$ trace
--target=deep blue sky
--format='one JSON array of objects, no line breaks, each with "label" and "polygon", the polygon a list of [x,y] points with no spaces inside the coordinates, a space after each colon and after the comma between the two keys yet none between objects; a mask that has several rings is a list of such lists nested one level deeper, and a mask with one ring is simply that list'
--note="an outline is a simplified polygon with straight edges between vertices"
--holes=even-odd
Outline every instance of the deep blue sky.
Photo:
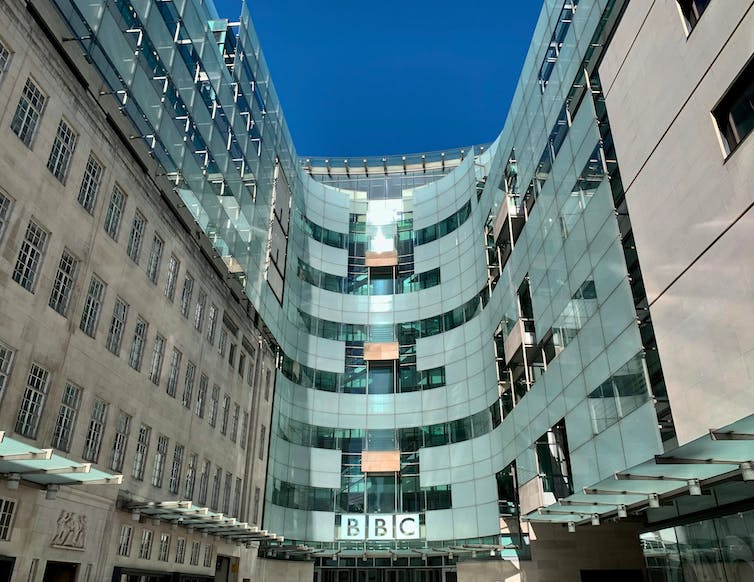
[{"label": "deep blue sky", "polygon": [[[542,0],[511,2],[503,0],[420,0],[365,2],[354,0],[249,0],[251,14],[298,153],[316,156],[378,155],[440,150],[492,141],[502,128],[541,6]],[[221,15],[236,21],[240,12],[240,0],[214,0]]]}]

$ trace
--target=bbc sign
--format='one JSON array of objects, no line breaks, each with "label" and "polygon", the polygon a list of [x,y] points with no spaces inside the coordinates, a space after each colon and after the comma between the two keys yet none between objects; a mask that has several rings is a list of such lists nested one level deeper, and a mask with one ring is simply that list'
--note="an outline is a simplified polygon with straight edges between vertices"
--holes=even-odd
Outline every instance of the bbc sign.
[{"label": "bbc sign", "polygon": [[357,514],[345,514],[341,516],[340,539],[345,540],[375,540],[420,539],[419,514],[377,514],[373,515]]}]

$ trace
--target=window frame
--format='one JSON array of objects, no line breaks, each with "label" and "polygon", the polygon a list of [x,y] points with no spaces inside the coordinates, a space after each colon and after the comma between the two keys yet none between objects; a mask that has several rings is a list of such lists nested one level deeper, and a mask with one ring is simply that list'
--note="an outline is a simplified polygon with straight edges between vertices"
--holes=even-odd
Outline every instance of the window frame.
[{"label": "window frame", "polygon": [[[48,97],[35,80],[31,77],[27,77],[18,103],[10,125],[12,131],[24,144],[27,148],[31,150],[35,138],[38,132],[39,125],[47,104]],[[33,100],[38,100],[38,106],[33,103]],[[22,106],[25,102],[24,111],[22,111]]]}]

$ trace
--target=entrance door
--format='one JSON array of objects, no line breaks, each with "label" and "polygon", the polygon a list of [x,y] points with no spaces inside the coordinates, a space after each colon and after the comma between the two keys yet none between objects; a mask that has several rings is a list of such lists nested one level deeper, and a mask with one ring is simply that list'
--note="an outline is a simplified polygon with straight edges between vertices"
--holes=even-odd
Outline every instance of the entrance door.
[{"label": "entrance door", "polygon": [[10,582],[13,570],[14,562],[14,558],[0,557],[0,582]]},{"label": "entrance door", "polygon": [[43,582],[75,582],[78,566],[78,564],[62,562],[52,562],[48,561],[46,564],[44,573]]}]

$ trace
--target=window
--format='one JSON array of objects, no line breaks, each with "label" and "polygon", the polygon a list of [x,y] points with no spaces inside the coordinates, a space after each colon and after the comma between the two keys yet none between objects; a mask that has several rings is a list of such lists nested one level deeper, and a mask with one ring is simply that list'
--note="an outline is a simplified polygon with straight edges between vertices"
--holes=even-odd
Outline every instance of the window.
[{"label": "window", "polygon": [[197,502],[201,505],[205,504],[207,499],[208,479],[209,481],[210,468],[211,466],[210,461],[205,459],[203,463],[199,478],[198,497]]},{"label": "window", "polygon": [[254,385],[255,367],[256,352],[253,350],[249,352],[249,362],[246,376],[247,378],[247,383],[251,388]]},{"label": "window", "polygon": [[12,276],[13,280],[19,284],[28,291],[34,292],[37,275],[44,255],[48,234],[44,229],[31,220],[28,225],[25,234]]},{"label": "window", "polygon": [[204,552],[203,567],[210,567],[214,564],[212,563],[213,555],[213,548],[212,544],[205,544],[204,548]]},{"label": "window", "polygon": [[194,321],[194,326],[196,330],[201,332],[202,327],[207,296],[204,290],[200,289],[199,291],[195,308]]},{"label": "window", "polygon": [[245,449],[246,445],[246,442],[248,434],[249,416],[248,412],[244,411],[242,421],[241,427],[240,444],[241,448]]},{"label": "window", "polygon": [[4,74],[7,69],[11,54],[8,48],[0,42],[0,83],[4,76]]},{"label": "window", "polygon": [[132,222],[132,226],[127,247],[127,254],[137,265],[139,262],[142,243],[146,224],[146,220],[140,212],[136,211]]},{"label": "window", "polygon": [[573,485],[571,477],[571,468],[565,422],[562,420],[550,429],[536,441],[535,448],[539,471],[542,482],[543,491],[554,493],[557,499],[563,498],[573,493]]},{"label": "window", "polygon": [[167,394],[172,397],[175,397],[177,389],[177,385],[182,357],[182,353],[174,347],[171,359],[168,376],[166,390]]},{"label": "window", "polygon": [[113,189],[110,201],[104,223],[104,230],[113,240],[117,241],[122,217],[126,202],[126,196],[117,185]]},{"label": "window", "polygon": [[17,420],[15,432],[30,438],[35,438],[49,383],[49,371],[33,363],[30,369],[24,394]]},{"label": "window", "polygon": [[228,354],[228,362],[231,367],[234,366],[235,356],[237,348],[237,346],[235,343],[231,342]]},{"label": "window", "polygon": [[175,563],[183,564],[185,560],[185,554],[186,542],[185,538],[177,538],[176,542]]},{"label": "window", "polygon": [[9,541],[10,539],[15,515],[16,501],[10,499],[0,498],[0,541]]},{"label": "window", "polygon": [[228,333],[224,328],[221,328],[220,335],[218,345],[218,354],[222,357],[226,356],[225,355]]},{"label": "window", "polygon": [[76,146],[77,136],[70,126],[62,119],[59,124],[48,161],[47,167],[50,171],[61,183],[65,183],[71,160]]},{"label": "window", "polygon": [[169,441],[168,437],[164,435],[160,435],[158,439],[153,468],[153,472],[151,484],[156,487],[162,487],[163,477],[168,451]]},{"label": "window", "polygon": [[153,536],[153,532],[148,529],[143,529],[141,539],[138,558],[149,560],[151,556],[151,549]]},{"label": "window", "polygon": [[179,493],[181,477],[182,464],[183,460],[184,448],[181,444],[175,444],[174,453],[168,487],[169,492],[175,494]]},{"label": "window", "polygon": [[221,426],[220,431],[222,435],[226,435],[227,433],[229,417],[231,399],[229,394],[225,393],[223,397],[222,406],[221,422]]},{"label": "window", "polygon": [[239,355],[238,372],[239,376],[243,379],[244,375],[246,360],[246,355],[242,350]]},{"label": "window", "polygon": [[5,387],[7,386],[9,376],[12,370],[12,366],[14,358],[15,351],[7,345],[0,343],[0,402],[4,394]]},{"label": "window", "polygon": [[95,336],[100,312],[104,298],[106,287],[105,283],[97,277],[93,275],[90,281],[79,328],[85,333],[91,337]]},{"label": "window", "polygon": [[180,268],[180,261],[175,256],[171,254],[168,265],[168,269],[165,287],[164,290],[164,294],[171,303],[174,299],[178,275]]},{"label": "window", "polygon": [[139,429],[131,476],[135,479],[141,481],[143,480],[147,461],[148,451],[151,435],[151,427],[150,427],[142,423]]},{"label": "window", "polygon": [[253,505],[252,523],[258,523],[259,519],[260,493],[261,492],[259,487],[255,487]]},{"label": "window", "polygon": [[26,146],[30,148],[39,120],[43,112],[46,102],[46,97],[35,83],[28,77],[25,85],[13,119],[11,123],[11,129],[21,140]]},{"label": "window", "polygon": [[266,427],[262,424],[260,431],[260,439],[258,453],[258,458],[263,461],[264,458],[265,449],[266,431]]},{"label": "window", "polygon": [[3,236],[10,218],[12,207],[12,199],[5,195],[0,192],[0,241],[2,241]]},{"label": "window", "polygon": [[191,408],[193,387],[195,378],[196,367],[193,362],[189,361],[187,365],[184,383],[184,387],[182,397],[182,405],[187,408]]},{"label": "window", "polygon": [[230,434],[230,440],[235,443],[237,441],[238,427],[240,415],[240,406],[236,403],[234,403],[234,410],[232,419],[231,423]]},{"label": "window", "polygon": [[197,394],[197,398],[195,408],[195,414],[200,418],[204,418],[205,410],[205,406],[208,384],[209,379],[206,375],[202,373],[200,377],[200,380]]},{"label": "window", "polygon": [[66,452],[70,451],[71,441],[79,408],[82,389],[71,383],[66,383],[61,404],[54,431],[52,442],[53,447]]},{"label": "window", "polygon": [[[207,341],[211,344],[214,342],[214,338],[216,330],[218,310],[217,306],[214,304],[210,304],[208,311],[208,320],[206,333],[206,337]],[[0,234],[1,236],[1,229]]]},{"label": "window", "polygon": [[240,504],[242,489],[242,481],[240,478],[236,478],[233,503],[232,514],[234,517],[238,517],[240,509]]},{"label": "window", "polygon": [[211,499],[210,501],[210,505],[213,510],[217,510],[219,504],[220,488],[222,477],[223,472],[221,468],[217,467],[213,478]]},{"label": "window", "polygon": [[185,317],[188,317],[189,308],[190,306],[193,289],[194,279],[188,272],[185,276],[181,298],[180,309],[181,314]]},{"label": "window", "polygon": [[199,565],[200,546],[200,542],[196,541],[193,541],[192,544],[190,558],[190,565],[197,566]]},{"label": "window", "polygon": [[686,21],[688,30],[689,32],[695,27],[711,0],[678,0],[681,11]]},{"label": "window", "polygon": [[118,556],[129,557],[130,555],[131,544],[133,529],[130,525],[122,525],[120,529],[119,542],[118,541],[117,554]]},{"label": "window", "polygon": [[130,434],[131,422],[132,420],[130,416],[121,411],[118,416],[116,423],[116,430],[113,445],[110,469],[117,472],[121,472],[123,467],[128,440]]},{"label": "window", "polygon": [[164,244],[163,240],[156,234],[155,234],[153,239],[148,263],[146,273],[148,278],[152,283],[157,284],[159,276],[159,269],[161,261]]},{"label": "window", "polygon": [[272,388],[272,375],[270,370],[267,370],[265,376],[265,388],[264,397],[265,401],[269,401],[271,386]]},{"label": "window", "polygon": [[194,495],[194,490],[196,474],[196,469],[198,461],[198,455],[195,453],[191,453],[188,458],[187,467],[184,484],[183,499],[192,500]]},{"label": "window", "polygon": [[63,251],[53,285],[48,305],[61,315],[66,316],[69,305],[78,267],[78,261],[67,251]]},{"label": "window", "polygon": [[218,408],[220,387],[214,384],[212,391],[208,409],[208,424],[212,427],[216,427]]},{"label": "window", "polygon": [[82,458],[95,463],[98,461],[107,415],[108,404],[96,398],[93,404],[91,416],[84,447]]},{"label": "window", "polygon": [[728,155],[754,130],[754,57],[749,62],[713,112],[723,139]]},{"label": "window", "polygon": [[150,381],[159,386],[164,356],[165,346],[165,338],[158,334],[155,337],[151,362],[148,376]]},{"label": "window", "polygon": [[80,205],[89,213],[93,213],[103,172],[103,167],[95,157],[91,153],[86,165],[84,174],[77,199]]},{"label": "window", "polygon": [[160,541],[158,555],[158,561],[167,562],[169,553],[170,545],[170,535],[163,532],[160,536]]},{"label": "window", "polygon": [[140,371],[146,339],[148,331],[148,323],[140,317],[138,317],[135,326],[134,333],[129,356],[129,365],[135,370]]},{"label": "window", "polygon": [[122,342],[128,311],[128,305],[120,298],[116,298],[111,322],[106,343],[107,350],[116,355],[120,354]]}]

